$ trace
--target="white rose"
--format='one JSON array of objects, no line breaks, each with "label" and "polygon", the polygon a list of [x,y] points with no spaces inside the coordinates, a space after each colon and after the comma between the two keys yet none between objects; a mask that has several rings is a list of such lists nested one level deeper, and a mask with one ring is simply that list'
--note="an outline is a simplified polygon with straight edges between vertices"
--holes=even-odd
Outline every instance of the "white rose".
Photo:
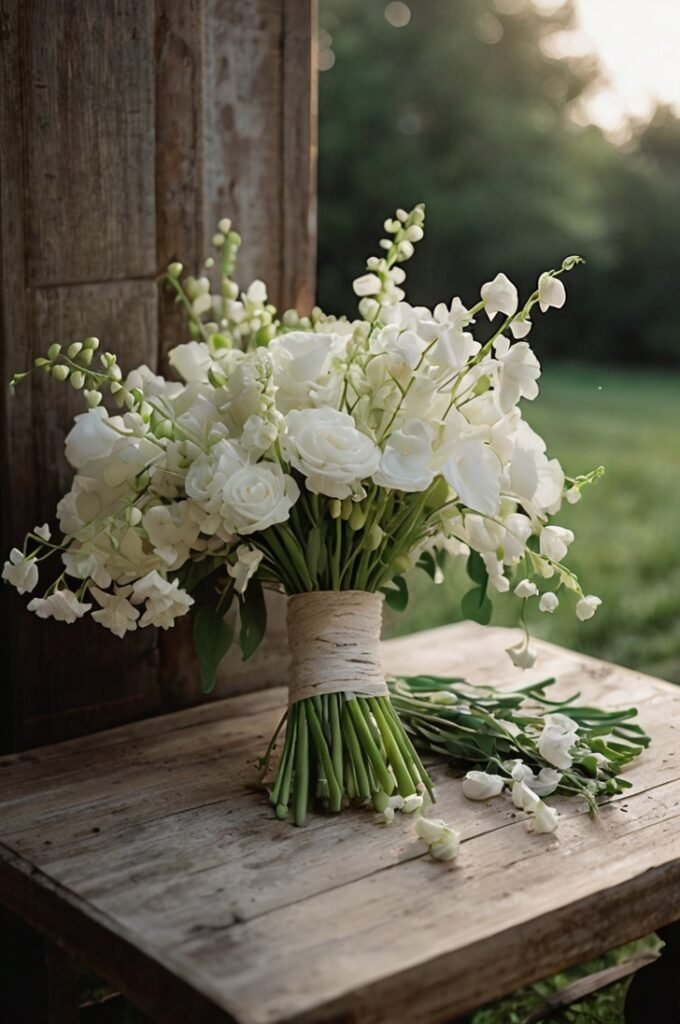
[{"label": "white rose", "polygon": [[326,408],[294,410],[287,415],[287,431],[282,440],[284,455],[307,479],[307,487],[311,492],[341,499],[350,496],[359,483],[376,472],[380,459],[380,450],[374,442],[356,428],[353,418],[349,414]]},{"label": "white rose", "polygon": [[37,564],[34,558],[27,558],[18,548],[11,548],[9,560],[4,563],[2,578],[16,588],[19,594],[29,593],[33,591],[38,582],[39,576]]},{"label": "white rose", "polygon": [[387,439],[378,468],[373,475],[373,480],[380,486],[408,492],[425,491],[434,478],[434,471],[432,467],[432,448],[433,432],[430,426],[416,419],[407,422]]},{"label": "white rose", "polygon": [[293,478],[284,472],[278,463],[261,462],[254,465],[247,465],[239,469],[227,479],[222,488],[221,516],[233,532],[246,535],[261,531],[274,524],[287,521],[291,508],[299,496],[299,489]]},{"label": "white rose", "polygon": [[274,383],[277,388],[276,403],[281,412],[308,407],[315,404],[334,404],[339,396],[342,383],[342,374],[331,372],[334,359],[343,354],[348,340],[337,334],[308,331],[293,331],[273,339],[268,346],[274,369],[273,374]]}]

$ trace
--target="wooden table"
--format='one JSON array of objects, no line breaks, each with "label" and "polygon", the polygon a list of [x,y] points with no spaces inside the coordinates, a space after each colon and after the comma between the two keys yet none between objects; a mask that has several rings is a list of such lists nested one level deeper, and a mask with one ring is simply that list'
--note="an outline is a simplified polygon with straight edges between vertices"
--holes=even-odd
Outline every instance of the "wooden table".
[{"label": "wooden table", "polygon": [[0,901],[63,949],[113,983],[153,1019],[168,1024],[236,1021],[251,1024],[290,1021],[443,1022],[527,983],[680,919],[680,688],[543,643],[537,669],[520,675],[503,653],[513,634],[468,623],[386,643],[385,662],[390,671],[462,673],[471,681],[514,686],[557,674],[563,694],[579,689],[585,700],[611,706],[637,704],[654,744],[629,772],[634,789],[604,808],[596,822],[565,801],[558,834],[530,835],[507,799],[470,803],[444,768],[437,771],[437,813],[461,829],[464,839],[454,867],[431,861],[406,815],[386,829],[358,810],[334,819],[314,816],[303,830],[273,820],[253,767],[281,713],[285,692],[272,689],[0,759]]}]

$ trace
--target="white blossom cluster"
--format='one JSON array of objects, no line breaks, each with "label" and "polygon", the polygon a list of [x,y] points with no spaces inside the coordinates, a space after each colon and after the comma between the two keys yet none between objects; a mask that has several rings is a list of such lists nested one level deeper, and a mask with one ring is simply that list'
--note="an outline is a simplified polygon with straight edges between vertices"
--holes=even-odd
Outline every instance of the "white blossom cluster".
[{"label": "white blossom cluster", "polygon": [[[169,353],[178,381],[165,379],[142,365],[124,377],[113,355],[104,352],[93,370],[97,339],[50,351],[37,365],[84,393],[89,409],[77,417],[66,441],[66,457],[76,472],[71,487],[56,512],[63,539],[54,543],[46,526],[30,533],[22,550],[13,549],[1,575],[23,594],[37,589],[40,562],[59,552],[64,570],[44,596],[32,598],[29,609],[70,623],[87,613],[118,636],[148,625],[168,628],[194,604],[184,573],[206,559],[224,568],[227,584],[242,594],[255,574],[269,585],[287,586],[281,567],[288,559],[304,577],[309,527],[349,523],[382,574],[369,577],[384,586],[428,552],[440,549],[481,555],[489,586],[551,614],[569,591],[579,619],[591,618],[600,601],[584,593],[563,562],[574,533],[551,523],[565,496],[572,503],[595,474],[569,480],[540,437],[523,418],[519,403],[536,399],[541,367],[526,339],[536,313],[565,305],[563,274],[579,261],[575,256],[539,278],[534,292],[523,305],[512,282],[502,272],[481,287],[479,299],[468,308],[459,297],[430,309],[406,302],[402,265],[423,233],[424,211],[419,207],[385,222],[384,256],[369,259],[367,273],[355,281],[361,318],[351,322],[315,313],[305,320],[290,312],[277,321],[261,281],[241,293],[230,277],[238,237],[225,220],[214,240],[222,252],[223,274],[216,294],[207,276],[181,283],[182,266],[171,264],[166,278],[187,310],[192,338]],[[526,668],[536,657],[527,640],[509,652],[515,663]],[[101,401],[107,389],[120,408],[115,415]]]}]

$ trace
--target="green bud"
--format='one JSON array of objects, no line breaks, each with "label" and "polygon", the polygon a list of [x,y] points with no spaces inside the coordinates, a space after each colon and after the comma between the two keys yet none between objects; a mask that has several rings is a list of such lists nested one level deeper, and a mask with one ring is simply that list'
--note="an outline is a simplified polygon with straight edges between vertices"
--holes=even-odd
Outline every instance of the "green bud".
[{"label": "green bud", "polygon": [[351,529],[356,530],[362,529],[366,522],[366,513],[359,503],[355,503],[354,507],[349,518],[349,524]]},{"label": "green bud", "polygon": [[117,381],[122,381],[122,372],[119,366],[114,362],[109,365],[108,370],[108,375],[112,380]]},{"label": "green bud", "polygon": [[228,336],[217,333],[210,336],[210,342],[211,348],[215,351],[232,349],[232,344],[231,340]]},{"label": "green bud", "polygon": [[122,386],[119,382],[115,381],[111,381],[109,387],[110,392],[113,396],[117,394],[123,390]]},{"label": "green bud", "polygon": [[231,220],[227,218],[222,218],[218,223],[218,229],[223,235],[228,235],[231,229]]},{"label": "green bud", "polygon": [[374,523],[366,535],[364,542],[368,551],[373,552],[379,548],[385,536],[385,534],[381,527],[376,523]]},{"label": "green bud", "polygon": [[223,246],[225,242],[225,237],[222,233],[218,232],[212,236],[212,245],[218,248]]},{"label": "green bud", "polygon": [[161,438],[165,438],[172,439],[174,431],[172,420],[166,419],[158,423],[154,430],[156,437]]},{"label": "green bud", "polygon": [[229,242],[232,246],[236,248],[240,247],[242,240],[240,235],[235,231],[230,231],[227,236]]},{"label": "green bud", "polygon": [[130,506],[126,511],[126,520],[130,526],[137,526],[142,520],[142,512],[137,506]]},{"label": "green bud", "polygon": [[71,359],[75,359],[79,355],[83,348],[83,342],[73,342],[67,349],[67,356]]},{"label": "green bud", "polygon": [[95,390],[84,390],[84,396],[87,403],[90,408],[95,408],[102,402],[102,397],[101,393]]},{"label": "green bud", "polygon": [[341,517],[344,521],[348,521],[352,513],[354,507],[354,503],[350,497],[342,499],[341,506]]},{"label": "green bud", "polygon": [[568,257],[563,260],[562,265],[562,270],[569,271],[577,265],[586,262],[583,258],[577,255],[573,255]]},{"label": "green bud", "polygon": [[83,345],[85,349],[94,350],[98,349],[100,343],[98,338],[94,336],[89,336],[84,340]]},{"label": "green bud", "polygon": [[57,343],[54,343],[49,346],[47,353],[48,360],[54,360],[58,357],[61,352],[61,345]]},{"label": "green bud", "polygon": [[394,558],[394,559],[391,563],[391,567],[395,572],[396,574],[400,575],[409,571],[413,568],[413,561],[408,555],[400,554]]},{"label": "green bud", "polygon": [[482,375],[477,381],[473,390],[473,395],[478,396],[484,394],[491,386],[491,379],[486,375]]},{"label": "green bud", "polygon": [[329,501],[329,513],[332,519],[337,519],[340,517],[342,509],[342,505],[339,499],[334,498]]},{"label": "green bud", "polygon": [[34,365],[36,368],[41,367],[45,367],[50,365],[50,360],[43,357],[38,357],[34,359]]},{"label": "green bud", "polygon": [[214,388],[218,388],[222,387],[226,384],[227,380],[226,376],[218,369],[215,366],[211,366],[208,370],[208,378],[210,383]]},{"label": "green bud", "polygon": [[261,327],[257,332],[255,338],[255,342],[256,346],[261,347],[266,346],[272,339],[275,335],[275,328],[270,324]]},{"label": "green bud", "polygon": [[212,257],[207,257],[204,262],[204,266],[206,269],[210,269],[214,266],[215,262],[214,258]]},{"label": "green bud", "polygon": [[82,372],[77,370],[72,373],[70,379],[70,384],[75,390],[79,390],[83,388],[85,382],[85,378]]},{"label": "green bud", "polygon": [[79,360],[82,365],[87,366],[91,364],[93,356],[93,351],[90,349],[84,349],[80,354]]},{"label": "green bud", "polygon": [[389,796],[384,791],[380,790],[373,794],[372,800],[374,809],[378,812],[384,811],[389,805]]},{"label": "green bud", "polygon": [[449,497],[450,491],[449,485],[443,477],[439,476],[436,480],[429,493],[426,500],[426,508],[431,509],[437,508],[445,504]]},{"label": "green bud", "polygon": [[173,262],[168,265],[167,272],[169,277],[175,280],[179,279],[180,275],[181,275],[183,270],[183,266],[181,262]]},{"label": "green bud", "polygon": [[52,376],[56,379],[60,381],[64,381],[68,379],[70,372],[68,367],[60,364],[52,366],[51,371]]}]

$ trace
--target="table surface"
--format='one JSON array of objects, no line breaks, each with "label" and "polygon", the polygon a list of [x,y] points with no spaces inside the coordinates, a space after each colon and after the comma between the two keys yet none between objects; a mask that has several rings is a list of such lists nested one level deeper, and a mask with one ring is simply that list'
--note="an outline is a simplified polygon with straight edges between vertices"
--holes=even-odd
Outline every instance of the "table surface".
[{"label": "table surface", "polygon": [[451,867],[430,860],[407,815],[383,828],[361,809],[333,818],[313,815],[302,830],[276,821],[256,780],[255,759],[261,754],[282,711],[285,693],[280,688],[209,704],[102,733],[0,759],[0,900],[125,992],[151,1016],[165,1023],[297,1021],[444,1022],[490,999],[680,918],[680,770],[677,753],[680,724],[680,688],[543,642],[536,668],[524,674],[513,668],[504,652],[515,634],[465,623],[385,643],[384,658],[388,672],[462,674],[470,681],[512,687],[555,675],[562,695],[581,690],[582,701],[614,707],[636,704],[654,743],[627,774],[634,787],[592,820],[569,801],[557,800],[563,818],[555,835],[531,835],[509,801],[468,802],[447,769],[437,769],[437,814],[456,826],[464,836],[457,863]]}]

